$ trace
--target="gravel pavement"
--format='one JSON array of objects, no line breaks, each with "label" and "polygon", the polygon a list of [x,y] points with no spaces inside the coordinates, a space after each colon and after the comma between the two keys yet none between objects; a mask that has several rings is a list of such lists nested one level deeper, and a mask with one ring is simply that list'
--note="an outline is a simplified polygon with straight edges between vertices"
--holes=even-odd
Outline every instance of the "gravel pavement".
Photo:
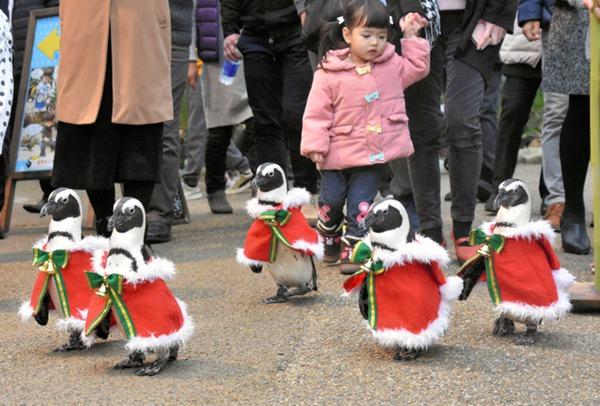
[{"label": "gravel pavement", "polygon": [[[235,214],[228,216],[210,216],[206,200],[190,201],[192,223],[175,227],[173,242],[154,246],[156,253],[176,261],[178,275],[169,284],[177,296],[186,302],[196,325],[196,332],[190,343],[180,351],[180,358],[155,377],[137,377],[130,371],[117,371],[110,368],[126,355],[123,338],[112,337],[86,351],[57,355],[51,351],[67,339],[53,328],[54,317],[45,328],[33,322],[21,324],[16,312],[21,302],[28,297],[35,274],[31,267],[31,246],[46,230],[48,221],[25,213],[19,206],[23,200],[37,200],[39,191],[35,182],[23,182],[18,185],[12,234],[0,242],[0,404],[78,404],[82,403],[205,404],[355,404],[369,402],[380,404],[600,404],[600,314],[570,315],[563,322],[543,324],[538,344],[532,347],[515,346],[510,338],[492,337],[491,330],[494,317],[487,292],[484,287],[476,287],[469,301],[455,303],[450,328],[446,336],[424,356],[407,364],[392,361],[392,352],[378,347],[371,339],[361,320],[355,298],[342,298],[340,286],[344,279],[335,268],[319,266],[319,291],[278,305],[263,305],[262,299],[274,293],[275,286],[268,274],[256,275],[235,263],[234,249],[242,243],[249,221],[243,210],[246,195],[232,197]],[[592,281],[589,265],[593,257],[566,255],[559,249],[560,260],[582,281]],[[519,165],[518,176],[528,181],[532,192],[537,191],[538,165]],[[449,203],[443,202],[444,217],[449,220]],[[484,220],[483,206],[478,205],[478,220]],[[445,272],[453,275],[458,267],[453,263]],[[444,192],[449,180],[444,175]]]}]

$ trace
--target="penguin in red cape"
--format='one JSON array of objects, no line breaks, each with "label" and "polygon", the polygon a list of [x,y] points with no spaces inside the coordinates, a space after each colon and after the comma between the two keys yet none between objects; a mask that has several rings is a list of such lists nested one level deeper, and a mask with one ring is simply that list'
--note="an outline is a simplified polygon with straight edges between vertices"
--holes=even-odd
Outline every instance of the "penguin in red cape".
[{"label": "penguin in red cape", "polygon": [[108,245],[108,239],[94,236],[82,237],[82,211],[80,199],[72,189],[58,188],[51,193],[47,202],[41,209],[41,216],[51,216],[48,234],[33,246],[33,265],[38,272],[33,287],[30,299],[24,302],[18,311],[23,321],[33,318],[41,325],[47,325],[50,310],[55,310],[61,317],[56,324],[59,330],[69,332],[69,342],[54,350],[59,352],[86,349],[80,337],[85,321],[89,299],[92,292],[87,282],[86,273],[92,266],[91,259],[95,251],[105,249]]},{"label": "penguin in red cape", "polygon": [[517,336],[515,342],[520,345],[530,345],[535,343],[539,324],[544,320],[560,320],[571,310],[571,306],[567,289],[575,280],[574,276],[561,266],[552,246],[554,232],[547,221],[531,221],[531,200],[526,184],[518,179],[508,179],[500,184],[496,200],[496,204],[499,209],[494,223],[485,223],[479,228],[471,232],[470,241],[472,245],[483,244],[476,255],[467,261],[458,273],[465,281],[465,288],[461,295],[461,300],[467,299],[473,287],[485,272],[485,278],[490,296],[498,317],[495,321],[493,334],[500,336],[513,334],[515,330],[514,322],[526,324],[526,330],[524,335]]},{"label": "penguin in red cape", "polygon": [[264,163],[258,167],[253,183],[257,196],[249,200],[246,206],[249,215],[254,219],[247,233],[244,247],[237,250],[237,261],[241,264],[249,266],[253,272],[258,273],[266,266],[277,285],[277,294],[264,300],[266,304],[286,302],[289,297],[303,295],[317,289],[317,275],[313,257],[323,258],[323,246],[318,234],[308,223],[301,211],[302,205],[310,202],[310,195],[305,189],[295,188],[288,191],[285,173],[279,165],[272,163]]},{"label": "penguin in red cape", "polygon": [[393,358],[398,361],[405,361],[417,358],[427,349],[441,338],[448,328],[451,309],[451,301],[457,299],[462,289],[462,280],[457,277],[445,277],[441,269],[450,261],[444,248],[431,239],[411,233],[408,214],[401,203],[393,199],[385,199],[372,205],[364,222],[368,232],[367,237],[355,246],[351,258],[353,262],[362,264],[359,271],[345,281],[343,288],[347,294],[359,291],[359,308],[368,328],[379,345],[392,348],[397,351]]},{"label": "penguin in red cape", "polygon": [[[144,206],[136,199],[125,196],[116,202],[108,226],[111,233],[109,250],[95,253],[93,260],[93,271],[87,274],[89,284],[94,291],[90,298],[85,326],[82,336],[85,343],[89,345],[93,342],[93,330],[108,318],[111,324],[115,324],[127,338],[126,348],[129,352],[128,358],[118,363],[115,369],[137,368],[136,375],[154,375],[160,372],[168,362],[176,360],[180,346],[186,343],[192,335],[194,326],[191,318],[187,312],[185,303],[175,297],[164,281],[173,277],[175,272],[174,264],[168,260],[149,256],[144,247],[144,236],[146,225]],[[144,366],[145,355],[150,352],[157,354],[156,360],[148,365]]]}]

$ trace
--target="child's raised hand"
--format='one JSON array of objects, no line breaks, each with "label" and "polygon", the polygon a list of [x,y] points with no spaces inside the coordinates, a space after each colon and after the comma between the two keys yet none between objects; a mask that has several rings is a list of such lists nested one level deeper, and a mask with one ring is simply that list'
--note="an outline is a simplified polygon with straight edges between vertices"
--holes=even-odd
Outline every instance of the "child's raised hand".
[{"label": "child's raised hand", "polygon": [[324,156],[322,153],[316,152],[312,152],[314,153],[310,153],[309,156],[310,158],[313,162],[318,164],[323,162],[324,160]]},{"label": "child's raised hand", "polygon": [[409,13],[400,19],[399,25],[403,33],[404,38],[415,38],[418,34],[420,30],[428,25],[427,19],[417,13]]}]

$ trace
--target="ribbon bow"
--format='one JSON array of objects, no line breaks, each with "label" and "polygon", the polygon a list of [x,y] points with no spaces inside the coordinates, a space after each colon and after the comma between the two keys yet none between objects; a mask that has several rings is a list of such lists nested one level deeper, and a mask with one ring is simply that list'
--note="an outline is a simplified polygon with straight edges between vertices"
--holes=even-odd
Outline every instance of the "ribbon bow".
[{"label": "ribbon bow", "polygon": [[67,267],[69,260],[69,254],[67,250],[58,250],[47,252],[38,248],[33,248],[33,261],[32,266],[38,266],[38,271],[45,273],[36,308],[35,313],[39,311],[42,302],[47,290],[50,279],[54,279],[61,310],[65,317],[71,316],[66,287],[61,270]]},{"label": "ribbon bow", "polygon": [[284,236],[279,227],[285,226],[291,218],[291,212],[282,209],[278,210],[273,209],[263,212],[258,218],[265,223],[270,229],[272,234],[269,253],[269,262],[274,262],[276,258],[277,248],[277,242],[279,241],[289,248],[293,248],[285,236]]},{"label": "ribbon bow", "polygon": [[472,245],[482,244],[482,247],[476,252],[485,259],[484,260],[488,290],[492,301],[495,305],[499,305],[502,301],[499,286],[495,274],[495,268],[492,253],[499,253],[503,250],[505,243],[505,237],[498,234],[487,235],[485,232],[480,229],[476,229],[471,231],[469,238],[469,243]]},{"label": "ribbon bow", "polygon": [[368,321],[370,326],[373,330],[377,330],[377,307],[375,283],[376,276],[382,274],[385,270],[382,260],[374,260],[371,247],[363,241],[359,241],[355,246],[350,257],[350,262],[358,264],[362,264],[357,272],[350,277],[344,284],[345,291],[351,291],[358,286],[366,279],[368,298]]},{"label": "ribbon bow", "polygon": [[58,250],[47,252],[43,250],[38,248],[34,248],[33,251],[34,258],[33,259],[33,266],[39,265],[38,270],[52,275],[58,271],[58,270],[63,269],[67,266],[69,260],[69,256],[68,251],[64,250]]},{"label": "ribbon bow", "polygon": [[90,325],[85,334],[89,335],[108,313],[114,303],[117,316],[119,317],[122,326],[128,339],[136,336],[136,332],[132,318],[121,296],[123,289],[123,276],[119,274],[112,274],[104,276],[91,272],[86,273],[90,287],[96,290],[96,295],[107,298],[104,308],[101,312]]}]

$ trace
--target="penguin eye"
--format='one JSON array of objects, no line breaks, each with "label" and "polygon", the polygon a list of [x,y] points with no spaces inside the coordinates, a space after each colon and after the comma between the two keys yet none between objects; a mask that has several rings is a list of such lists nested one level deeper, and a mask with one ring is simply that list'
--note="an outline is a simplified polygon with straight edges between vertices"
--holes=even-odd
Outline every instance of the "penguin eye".
[{"label": "penguin eye", "polygon": [[270,171],[272,172],[267,173],[266,176],[271,177],[275,176],[274,175],[274,172]]},{"label": "penguin eye", "polygon": [[68,201],[68,197],[65,197],[61,198],[61,203],[66,204]]},{"label": "penguin eye", "polygon": [[127,211],[128,214],[133,215],[135,213],[135,209],[134,207],[130,207]]}]

